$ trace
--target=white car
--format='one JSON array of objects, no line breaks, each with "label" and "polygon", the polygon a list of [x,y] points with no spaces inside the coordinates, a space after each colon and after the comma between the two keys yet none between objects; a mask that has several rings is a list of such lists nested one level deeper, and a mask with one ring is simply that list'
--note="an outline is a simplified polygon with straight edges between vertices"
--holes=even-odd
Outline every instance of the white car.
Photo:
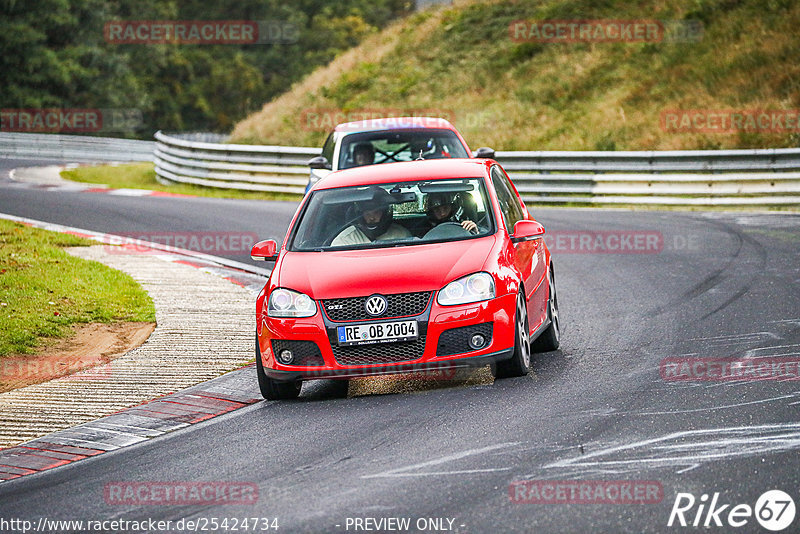
[{"label": "white car", "polygon": [[[364,165],[408,161],[422,159],[469,158],[472,154],[464,139],[451,123],[444,119],[427,117],[390,117],[338,124],[328,137],[323,146],[321,155],[311,159],[308,164],[311,169],[306,192],[318,181],[334,171]],[[484,147],[477,150],[476,157],[493,158],[495,153],[492,149]]]}]

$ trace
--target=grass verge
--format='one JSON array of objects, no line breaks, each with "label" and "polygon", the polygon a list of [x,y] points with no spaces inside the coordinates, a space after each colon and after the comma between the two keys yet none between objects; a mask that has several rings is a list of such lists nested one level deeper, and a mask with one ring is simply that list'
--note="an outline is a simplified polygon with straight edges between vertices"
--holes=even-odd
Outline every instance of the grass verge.
[{"label": "grass verge", "polygon": [[0,219],[0,357],[12,354],[30,354],[50,340],[69,336],[72,331],[70,326],[77,323],[129,321],[140,322],[155,322],[155,308],[148,294],[128,275],[96,262],[79,259],[68,254],[63,247],[92,245],[96,242],[74,236],[47,231]]},{"label": "grass verge", "polygon": [[303,196],[296,194],[242,191],[235,189],[225,189],[209,188],[188,184],[180,184],[166,185],[159,183],[156,179],[153,163],[132,163],[130,164],[91,166],[83,166],[65,170],[61,172],[61,176],[66,179],[77,182],[102,185],[106,185],[112,188],[144,189],[176,194],[180,194],[205,197],[264,200],[278,200],[299,201]]}]

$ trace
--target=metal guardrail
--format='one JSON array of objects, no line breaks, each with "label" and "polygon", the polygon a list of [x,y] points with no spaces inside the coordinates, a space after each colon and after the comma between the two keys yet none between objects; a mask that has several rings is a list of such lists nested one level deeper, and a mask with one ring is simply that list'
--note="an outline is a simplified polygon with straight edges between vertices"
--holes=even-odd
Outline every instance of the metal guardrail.
[{"label": "metal guardrail", "polygon": [[[540,203],[557,203],[688,205],[800,205],[800,148],[785,149],[692,151],[646,151],[638,152],[498,151],[495,158],[506,168],[525,201]],[[320,153],[320,148],[225,144],[225,137],[217,134],[155,134],[155,142],[69,135],[9,133],[0,131],[0,157],[78,161],[154,161],[157,178],[164,182],[189,183],[209,187],[302,194],[308,179],[307,160]]]},{"label": "metal guardrail", "polygon": [[498,152],[497,159],[503,163],[526,201],[559,203],[574,202],[617,204],[692,205],[799,205],[800,199],[800,149],[770,149],[768,150],[680,151],[661,152],[517,153]]},{"label": "metal guardrail", "polygon": [[504,165],[525,201],[556,203],[577,202],[617,204],[704,205],[800,205],[800,149],[786,149],[690,151],[546,152],[496,152],[496,159]]},{"label": "metal guardrail", "polygon": [[0,132],[0,157],[6,158],[52,160],[83,162],[109,162],[152,161],[155,143],[151,141],[134,140],[76,135],[42,134],[5,132]]},{"label": "metal guardrail", "polygon": [[[541,203],[584,203],[694,205],[773,205],[800,204],[800,149],[609,152],[513,151],[498,151],[495,158],[506,168],[524,200]],[[155,156],[156,172],[160,180],[249,190],[303,193],[309,172],[306,161],[321,152],[319,148],[221,144],[195,141],[158,132]]]},{"label": "metal guardrail", "polygon": [[307,161],[320,153],[320,148],[225,144],[190,140],[182,135],[167,135],[160,131],[155,133],[156,145],[153,157],[157,179],[163,183],[177,182],[212,187],[259,191],[303,194],[308,181],[309,169],[306,165]]}]

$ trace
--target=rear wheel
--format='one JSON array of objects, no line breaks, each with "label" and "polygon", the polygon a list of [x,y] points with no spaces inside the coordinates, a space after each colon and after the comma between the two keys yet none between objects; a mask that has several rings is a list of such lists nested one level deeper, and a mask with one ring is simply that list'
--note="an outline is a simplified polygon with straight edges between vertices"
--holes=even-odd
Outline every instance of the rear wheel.
[{"label": "rear wheel", "polygon": [[256,339],[256,367],[259,387],[262,395],[266,400],[287,400],[297,398],[300,392],[302,384],[301,380],[283,381],[277,381],[266,376],[261,359],[261,352],[257,337]]},{"label": "rear wheel", "polygon": [[517,297],[515,319],[515,346],[513,356],[507,360],[496,362],[495,376],[498,378],[517,377],[528,375],[530,369],[531,353],[527,307],[523,290],[521,289]]},{"label": "rear wheel", "polygon": [[546,330],[536,339],[532,345],[533,352],[550,352],[558,349],[560,345],[560,330],[559,315],[557,295],[552,268],[548,272],[549,295],[548,300],[548,317],[551,323]]}]

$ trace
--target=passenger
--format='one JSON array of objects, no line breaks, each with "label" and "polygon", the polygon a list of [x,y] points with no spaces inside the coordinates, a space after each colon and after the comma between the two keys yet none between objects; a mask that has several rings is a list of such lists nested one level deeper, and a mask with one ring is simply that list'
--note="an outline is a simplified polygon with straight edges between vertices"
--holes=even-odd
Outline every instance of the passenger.
[{"label": "passenger", "polygon": [[457,216],[453,193],[429,193],[426,199],[426,211],[431,228],[446,222],[454,222],[459,224],[466,230],[474,234],[478,234],[478,227],[476,223],[468,219],[461,220]]},{"label": "passenger", "polygon": [[376,186],[372,189],[373,193],[371,199],[357,203],[356,208],[360,214],[356,222],[344,230],[332,240],[331,246],[343,246],[369,243],[375,241],[380,241],[406,238],[412,236],[407,229],[393,221],[392,198],[386,191]]}]

